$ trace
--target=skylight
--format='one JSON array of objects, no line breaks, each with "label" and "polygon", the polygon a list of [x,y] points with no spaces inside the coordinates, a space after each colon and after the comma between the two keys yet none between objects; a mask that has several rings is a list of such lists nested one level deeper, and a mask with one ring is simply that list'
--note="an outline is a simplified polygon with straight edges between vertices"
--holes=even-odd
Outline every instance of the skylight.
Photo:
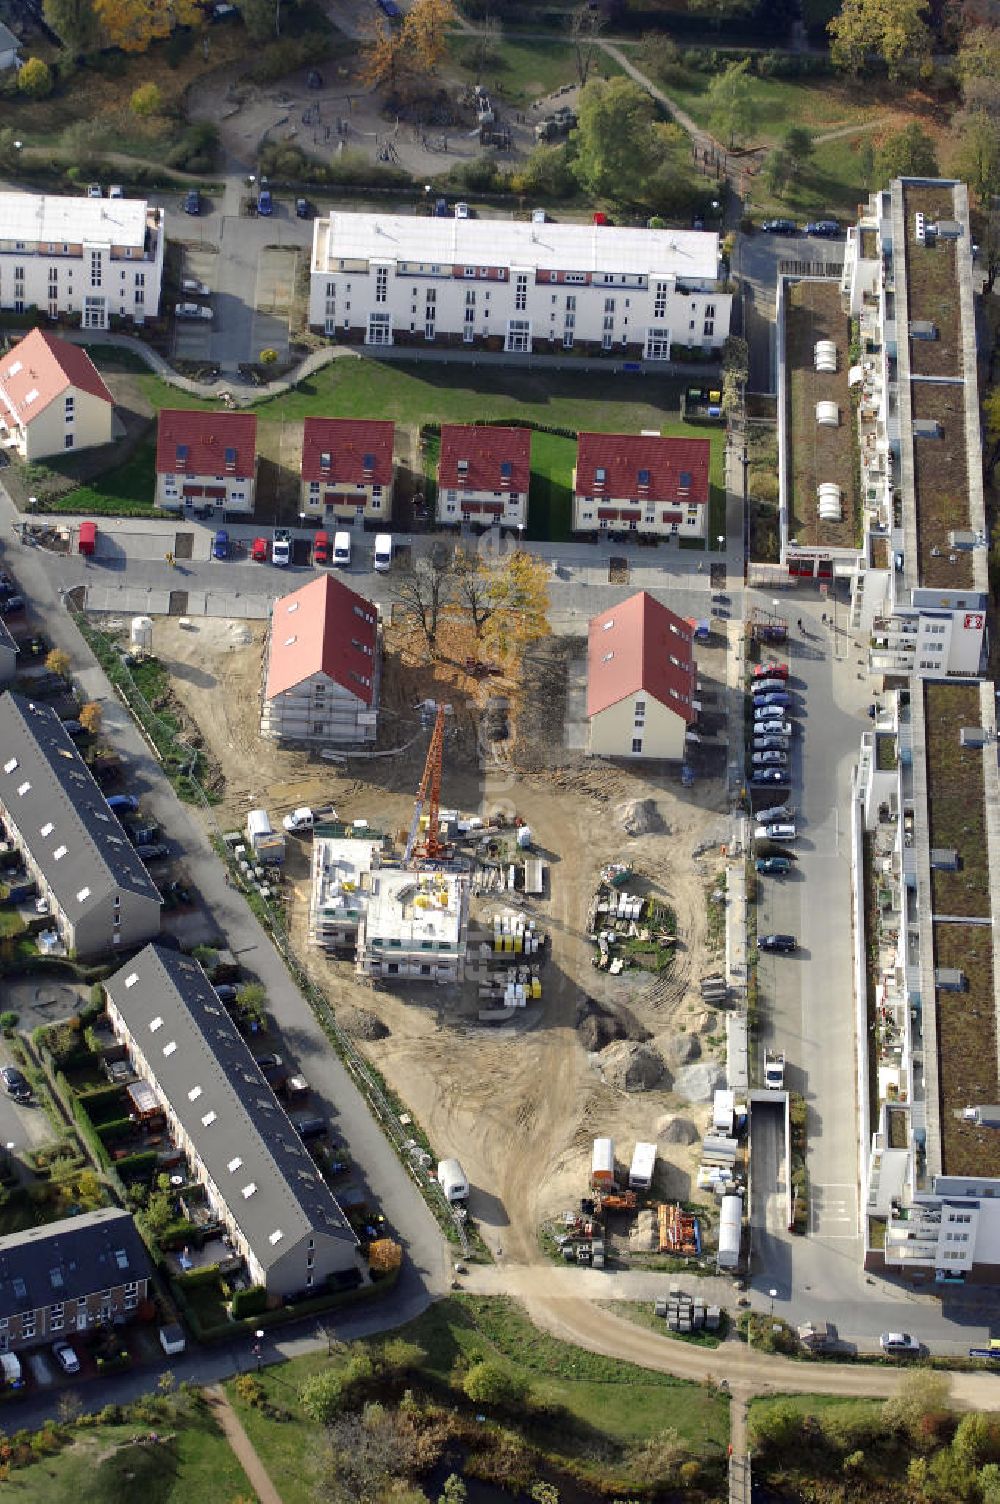
[{"label": "skylight", "polygon": [[34,403],[38,399],[39,393],[37,388],[32,388],[25,397],[24,402],[26,406]]},{"label": "skylight", "polygon": [[370,471],[374,469],[375,460],[374,455],[370,453],[366,453],[363,457],[363,469],[366,471]]},{"label": "skylight", "polygon": [[128,990],[138,982],[139,978],[137,973],[133,972],[125,980],[124,986]]},{"label": "skylight", "polygon": [[228,446],[225,450],[225,462],[228,467],[235,467],[237,460],[237,451],[235,447]]},{"label": "skylight", "polygon": [[[154,1033],[163,1026],[163,1017],[158,1015],[152,1019],[149,1026],[150,1031]],[[126,983],[127,987],[133,981],[138,979],[134,975]]]},{"label": "skylight", "polygon": [[272,1246],[276,1245],[284,1236],[283,1232],[280,1228],[273,1231],[269,1236],[269,1241]]},{"label": "skylight", "polygon": [[4,772],[9,774],[16,770],[18,766],[18,759],[15,757],[11,757],[4,765]]},{"label": "skylight", "polygon": [[331,454],[328,452],[322,452],[320,456],[320,466],[321,470],[331,470]]},{"label": "skylight", "polygon": [[242,1188],[242,1192],[241,1193],[244,1199],[248,1200],[256,1193],[257,1187],[254,1182],[251,1182]]},{"label": "skylight", "polygon": [[90,896],[91,891],[89,886],[85,886],[78,891],[76,896],[78,901],[82,903]]},{"label": "skylight", "polygon": [[168,1057],[176,1051],[177,1046],[175,1041],[171,1041],[163,1047],[163,1056]]},{"label": "skylight", "polygon": [[57,861],[61,860],[67,852],[67,848],[65,845],[61,845],[55,849],[53,853],[53,859]]},{"label": "skylight", "polygon": [[15,1276],[12,1282],[15,1295],[21,1300],[25,1299],[27,1295],[27,1291],[25,1282],[23,1278],[19,1276]]},{"label": "skylight", "polygon": [[16,791],[19,796],[22,796],[31,789],[31,785],[30,781],[24,781],[18,786]]},{"label": "skylight", "polygon": [[209,1126],[216,1120],[217,1114],[212,1110],[203,1115],[202,1119],[201,1119],[203,1126]]},{"label": "skylight", "polygon": [[647,469],[640,469],[638,473],[638,484],[641,486],[648,486],[650,483],[650,471]]},{"label": "skylight", "polygon": [[129,1259],[126,1249],[119,1248],[114,1251],[114,1256],[117,1267],[122,1270],[129,1269]]},{"label": "skylight", "polygon": [[291,614],[299,609],[300,602],[296,600],[291,602],[287,607],[288,614]]},{"label": "skylight", "polygon": [[40,834],[42,837],[46,837],[51,834],[54,828],[53,822],[49,821],[40,828]]},{"label": "skylight", "polygon": [[192,1102],[196,1101],[202,1094],[202,1087],[199,1084],[188,1091],[188,1099]]},{"label": "skylight", "polygon": [[238,1156],[234,1156],[228,1163],[227,1167],[230,1173],[234,1173],[242,1164],[242,1159]]}]

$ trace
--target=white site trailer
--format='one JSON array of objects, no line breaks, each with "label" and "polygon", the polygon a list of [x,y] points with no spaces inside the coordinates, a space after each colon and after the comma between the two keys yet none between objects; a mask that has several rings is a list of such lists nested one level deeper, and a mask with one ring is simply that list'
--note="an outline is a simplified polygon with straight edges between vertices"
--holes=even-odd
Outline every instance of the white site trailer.
[{"label": "white site trailer", "polygon": [[732,1270],[739,1266],[742,1236],[742,1220],[743,1206],[742,1197],[737,1194],[725,1194],[721,1200],[720,1215],[719,1240],[717,1261],[719,1269]]},{"label": "white site trailer", "polygon": [[441,1161],[438,1165],[437,1173],[438,1182],[447,1199],[451,1203],[468,1200],[470,1185],[458,1159],[450,1158]]},{"label": "white site trailer", "polygon": [[630,1189],[649,1190],[651,1186],[657,1157],[657,1147],[655,1143],[640,1141],[636,1143],[629,1172],[628,1183]]}]

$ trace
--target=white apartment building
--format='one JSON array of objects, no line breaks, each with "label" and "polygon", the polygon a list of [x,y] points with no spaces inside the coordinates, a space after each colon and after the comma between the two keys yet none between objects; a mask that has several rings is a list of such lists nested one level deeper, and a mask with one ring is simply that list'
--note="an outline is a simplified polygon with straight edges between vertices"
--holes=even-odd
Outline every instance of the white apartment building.
[{"label": "white apartment building", "polygon": [[22,313],[33,308],[53,319],[70,314],[79,315],[83,329],[107,330],[114,316],[139,324],[158,316],[164,251],[164,211],[139,199],[96,199],[4,191],[0,195],[0,308]]},{"label": "white apartment building", "polygon": [[450,982],[463,980],[469,912],[470,882],[466,874],[441,871],[416,872],[385,868],[372,872],[367,904],[358,926],[357,969],[362,974],[391,979]]},{"label": "white apartment building", "polygon": [[719,238],[715,232],[489,220],[335,212],[315,219],[311,265],[309,325],[339,342],[377,346],[471,346],[491,352],[519,354],[570,351],[586,355],[603,353],[631,361],[669,361],[673,347],[719,351],[730,329],[731,295],[722,290]]}]

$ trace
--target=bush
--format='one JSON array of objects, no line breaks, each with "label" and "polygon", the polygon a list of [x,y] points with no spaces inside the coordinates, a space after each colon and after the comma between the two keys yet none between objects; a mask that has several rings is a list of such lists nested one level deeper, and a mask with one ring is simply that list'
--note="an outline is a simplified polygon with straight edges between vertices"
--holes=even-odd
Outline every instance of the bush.
[{"label": "bush", "polygon": [[257,52],[256,60],[246,74],[253,82],[263,84],[273,82],[304,67],[317,65],[329,53],[329,39],[324,33],[311,32],[296,38],[286,38],[276,41],[271,41],[267,47]]},{"label": "bush", "polygon": [[159,1157],[156,1150],[144,1150],[123,1157],[115,1161],[115,1169],[121,1178],[130,1180],[149,1179],[158,1162]]},{"label": "bush", "polygon": [[215,1264],[202,1267],[182,1274],[176,1277],[175,1283],[184,1290],[218,1284],[221,1278],[219,1266]]},{"label": "bush", "polygon": [[130,98],[130,108],[134,114],[146,118],[156,114],[160,111],[162,104],[162,96],[158,85],[154,82],[150,81],[139,86],[134,90]]},{"label": "bush", "polygon": [[168,167],[193,173],[211,172],[217,156],[219,140],[217,127],[208,122],[198,122],[188,126],[167,153],[165,160]]},{"label": "bush", "polygon": [[232,1315],[235,1320],[260,1314],[266,1310],[267,1298],[265,1289],[260,1286],[253,1286],[245,1290],[236,1291],[232,1298],[231,1305]]},{"label": "bush", "polygon": [[339,1412],[343,1399],[344,1385],[340,1375],[332,1370],[326,1369],[318,1372],[305,1381],[299,1392],[299,1398],[302,1408],[310,1419],[321,1425],[329,1425]]},{"label": "bush", "polygon": [[482,1360],[471,1367],[462,1380],[462,1388],[467,1398],[476,1404],[493,1405],[502,1408],[511,1408],[523,1404],[528,1397],[530,1386],[524,1378],[492,1360]]},{"label": "bush", "polygon": [[17,88],[29,98],[40,99],[47,97],[52,91],[53,81],[50,69],[42,59],[33,57],[28,59],[18,71],[17,80]]}]

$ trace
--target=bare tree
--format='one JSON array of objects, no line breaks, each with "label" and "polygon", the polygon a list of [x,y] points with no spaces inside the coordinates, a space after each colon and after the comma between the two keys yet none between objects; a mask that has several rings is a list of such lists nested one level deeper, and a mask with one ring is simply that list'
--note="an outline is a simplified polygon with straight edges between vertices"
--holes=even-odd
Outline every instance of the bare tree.
[{"label": "bare tree", "polygon": [[494,609],[493,597],[494,585],[491,571],[484,566],[480,556],[457,549],[453,567],[458,596],[461,603],[468,609],[477,638],[482,637],[483,629]]},{"label": "bare tree", "polygon": [[446,549],[427,556],[420,556],[410,570],[398,574],[396,578],[395,595],[404,617],[422,630],[429,647],[434,650],[441,609],[451,600],[454,574],[453,560]]},{"label": "bare tree", "polygon": [[500,46],[502,35],[502,22],[498,16],[488,14],[480,22],[476,48],[477,58],[477,77],[481,80],[486,69],[496,65],[500,57]]},{"label": "bare tree", "polygon": [[604,25],[604,19],[600,10],[593,10],[584,2],[571,11],[569,22],[570,35],[574,48],[578,81],[581,88],[586,84],[599,46],[598,39]]}]

